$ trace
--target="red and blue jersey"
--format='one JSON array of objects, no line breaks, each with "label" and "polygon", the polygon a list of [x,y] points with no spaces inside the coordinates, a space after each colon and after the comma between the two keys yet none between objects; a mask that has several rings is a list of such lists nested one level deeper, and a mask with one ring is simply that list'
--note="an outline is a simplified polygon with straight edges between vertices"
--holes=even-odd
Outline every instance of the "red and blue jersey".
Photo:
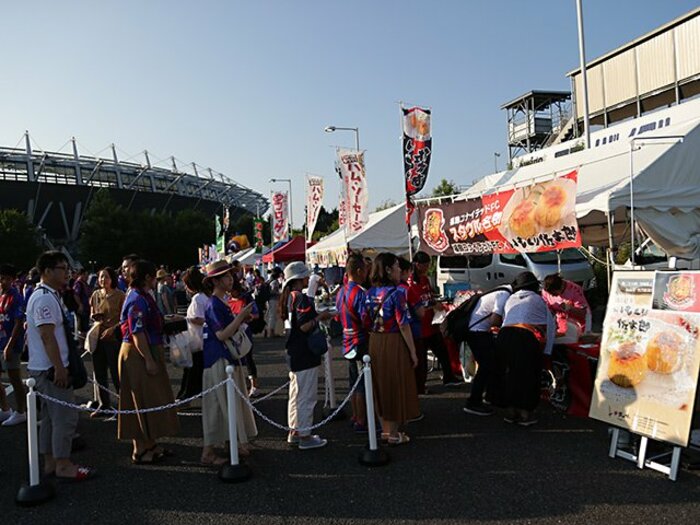
[{"label": "red and blue jersey", "polygon": [[400,326],[408,324],[410,320],[406,295],[402,290],[394,286],[386,286],[382,287],[373,287],[367,292],[366,309],[365,314],[370,332],[387,333],[393,333],[398,332]]},{"label": "red and blue jersey", "polygon": [[421,325],[421,319],[418,317],[417,310],[423,306],[421,297],[419,292],[415,286],[409,286],[408,283],[401,282],[398,287],[405,293],[410,317],[409,322],[414,339],[420,338],[422,334]]},{"label": "red and blue jersey", "polygon": [[132,288],[128,293],[121,311],[120,320],[121,329],[123,336],[123,341],[133,343],[133,335],[140,333],[145,333],[148,343],[153,346],[163,344],[163,319],[161,314],[152,295],[144,291]]},{"label": "red and blue jersey", "polygon": [[[15,287],[10,287],[8,291],[0,296],[0,352],[3,351],[12,334],[17,320],[24,321],[24,304],[21,295]],[[23,345],[23,336],[21,332],[15,343],[13,350],[16,353],[21,352]]]},{"label": "red and blue jersey", "polygon": [[338,316],[343,329],[343,351],[345,355],[353,350],[361,347],[365,345],[367,341],[367,331],[364,324],[366,304],[366,292],[360,285],[352,281],[348,281],[338,293],[336,301],[336,308],[338,312]]}]

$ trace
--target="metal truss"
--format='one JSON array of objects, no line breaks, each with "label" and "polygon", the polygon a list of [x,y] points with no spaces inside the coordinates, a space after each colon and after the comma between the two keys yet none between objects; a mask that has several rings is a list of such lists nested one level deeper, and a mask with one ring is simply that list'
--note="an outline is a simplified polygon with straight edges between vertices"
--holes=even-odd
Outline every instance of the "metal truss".
[{"label": "metal truss", "polygon": [[194,199],[196,204],[201,200],[216,202],[227,207],[240,207],[252,213],[264,214],[269,209],[269,200],[261,194],[230,179],[224,175],[209,169],[203,170],[207,175],[202,174],[195,163],[179,168],[172,156],[172,169],[152,166],[147,152],[144,152],[145,164],[118,160],[115,146],[111,145],[112,159],[78,155],[76,140],[72,138],[73,154],[57,152],[32,152],[29,134],[25,134],[26,145],[25,149],[0,147],[0,181],[32,182],[118,189],[174,195]]}]

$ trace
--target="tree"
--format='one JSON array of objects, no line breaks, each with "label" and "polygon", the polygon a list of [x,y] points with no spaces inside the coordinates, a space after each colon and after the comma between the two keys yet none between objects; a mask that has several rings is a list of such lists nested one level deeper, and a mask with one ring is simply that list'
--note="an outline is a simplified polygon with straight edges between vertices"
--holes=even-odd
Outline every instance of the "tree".
[{"label": "tree", "polygon": [[198,258],[197,249],[204,244],[212,244],[215,239],[214,217],[192,209],[185,209],[173,214],[169,212],[129,212],[114,202],[107,189],[101,189],[95,194],[86,211],[82,226],[79,246],[81,258],[85,260],[95,260],[99,266],[118,264],[124,254],[135,253],[158,264],[164,264],[172,268],[184,268],[196,263]]},{"label": "tree", "polygon": [[16,210],[0,210],[0,244],[3,248],[3,253],[0,262],[10,264],[22,270],[27,270],[33,266],[41,250],[40,237],[38,230],[31,223],[25,214]]},{"label": "tree", "polygon": [[374,211],[377,212],[382,211],[388,209],[397,205],[397,204],[394,200],[390,199],[386,199],[379,204]]},{"label": "tree", "polygon": [[442,179],[439,185],[433,188],[431,197],[438,197],[454,195],[459,193],[458,187],[454,181],[445,179]]}]

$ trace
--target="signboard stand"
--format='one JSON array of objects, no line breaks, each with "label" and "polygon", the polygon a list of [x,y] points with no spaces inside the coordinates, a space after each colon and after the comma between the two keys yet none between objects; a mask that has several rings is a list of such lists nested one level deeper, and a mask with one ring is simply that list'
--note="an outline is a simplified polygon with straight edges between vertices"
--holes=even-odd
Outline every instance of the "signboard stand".
[{"label": "signboard stand", "polygon": [[[641,438],[638,453],[636,454],[619,449],[620,428],[613,428],[611,435],[611,439],[609,451],[609,457],[613,458],[618,457],[635,463],[639,469],[648,468],[667,475],[671,481],[676,481],[680,463],[682,447],[678,446],[673,446],[671,451],[665,452],[646,459],[646,452],[649,439],[643,435]],[[670,455],[670,462],[660,462],[663,458],[667,459]]]}]

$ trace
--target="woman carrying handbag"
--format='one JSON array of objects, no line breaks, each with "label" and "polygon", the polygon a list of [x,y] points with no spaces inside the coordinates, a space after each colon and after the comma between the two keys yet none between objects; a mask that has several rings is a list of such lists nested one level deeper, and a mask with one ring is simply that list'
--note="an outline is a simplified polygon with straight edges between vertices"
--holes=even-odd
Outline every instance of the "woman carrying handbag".
[{"label": "woman carrying handbag", "polygon": [[[309,337],[321,321],[329,319],[333,316],[328,312],[316,313],[314,301],[301,291],[308,283],[310,272],[302,262],[293,262],[284,269],[285,280],[279,303],[280,315],[282,319],[290,319],[291,329],[286,343],[287,359],[290,370],[290,380],[288,410],[288,427],[307,430],[313,423],[313,414],[317,399],[318,379],[318,369],[321,363],[321,357],[313,352],[309,346]],[[313,434],[308,430],[290,431],[287,441],[290,445],[297,445],[301,451],[327,446],[327,440]]]},{"label": "woman carrying handbag", "polygon": [[[234,277],[231,271],[231,266],[225,261],[216,261],[207,265],[203,284],[211,294],[203,316],[205,320],[203,354],[203,389],[205,390],[219,383],[227,378],[226,367],[230,364],[234,366],[234,382],[243,395],[247,395],[246,377],[243,368],[246,358],[234,359],[226,343],[239,332],[244,321],[250,313],[252,306],[247,304],[236,317],[229,307],[226,299],[234,284]],[[226,458],[218,455],[213,447],[224,445],[228,438],[228,407],[225,388],[219,388],[202,397],[202,417],[204,446],[200,460],[202,464],[219,466],[227,462]],[[249,440],[257,436],[257,429],[252,411],[240,397],[235,395],[239,454],[243,456],[250,456]]]}]

